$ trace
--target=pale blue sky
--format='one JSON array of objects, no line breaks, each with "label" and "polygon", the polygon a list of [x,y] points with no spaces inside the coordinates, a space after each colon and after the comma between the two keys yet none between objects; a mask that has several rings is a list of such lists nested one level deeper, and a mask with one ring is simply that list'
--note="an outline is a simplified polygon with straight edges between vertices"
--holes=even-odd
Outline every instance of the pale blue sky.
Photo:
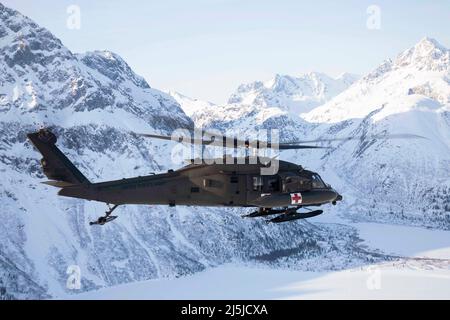
[{"label": "pale blue sky", "polygon": [[[65,0],[0,0],[4,4],[20,11],[51,31],[72,51],[77,52],[99,49],[108,49],[121,55],[137,73],[145,77],[152,87],[163,89],[173,89],[189,96],[223,104],[240,83],[268,79],[276,73],[295,75],[310,71],[320,71],[335,76],[343,72],[365,74],[384,60],[412,46],[424,36],[435,38],[446,47],[450,47],[450,0],[416,1],[408,0],[384,1],[304,1],[220,0],[159,1]],[[77,4],[81,10],[81,30],[71,30],[66,27],[67,6]],[[381,10],[380,30],[369,30],[365,24],[369,16],[366,11],[370,5],[377,5]]]}]

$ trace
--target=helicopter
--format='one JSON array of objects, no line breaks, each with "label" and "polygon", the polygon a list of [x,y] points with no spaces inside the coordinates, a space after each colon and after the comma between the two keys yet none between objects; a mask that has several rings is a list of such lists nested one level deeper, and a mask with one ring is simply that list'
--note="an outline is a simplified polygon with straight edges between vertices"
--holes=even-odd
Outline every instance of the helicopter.
[{"label": "helicopter", "polygon": [[[276,216],[265,221],[269,223],[279,223],[309,218],[322,214],[324,210],[313,210],[308,207],[319,207],[326,204],[336,205],[344,197],[324,181],[318,173],[306,169],[295,163],[279,160],[277,171],[272,174],[261,174],[262,170],[267,169],[271,159],[259,158],[255,162],[250,155],[241,158],[237,158],[226,155],[213,161],[191,159],[189,164],[179,169],[151,175],[97,183],[90,182],[61,151],[56,145],[57,137],[47,128],[43,128],[38,131],[27,134],[28,139],[42,155],[41,165],[44,173],[50,181],[41,182],[60,189],[57,195],[62,196],[106,203],[108,208],[105,214],[89,225],[103,225],[116,219],[112,214],[120,205],[149,205],[230,207],[255,208],[255,211],[242,216],[248,218]],[[322,139],[273,144],[269,142],[242,140],[226,137],[217,138],[214,134],[208,139],[191,139],[188,143],[205,146],[213,144],[225,146],[238,146],[262,148],[276,148],[280,150],[328,148],[321,146],[303,144],[329,141],[341,141],[359,139],[354,137],[329,139]],[[407,134],[371,136],[375,139],[406,138],[417,138],[421,136]],[[143,137],[178,141],[172,136],[131,133]]]}]

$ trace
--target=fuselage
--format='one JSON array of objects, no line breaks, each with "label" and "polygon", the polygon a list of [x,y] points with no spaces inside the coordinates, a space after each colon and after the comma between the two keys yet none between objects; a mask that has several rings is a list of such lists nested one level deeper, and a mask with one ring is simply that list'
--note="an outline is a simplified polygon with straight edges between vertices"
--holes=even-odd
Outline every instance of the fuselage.
[{"label": "fuselage", "polygon": [[324,183],[318,174],[304,169],[296,164],[280,161],[279,171],[273,175],[260,175],[261,164],[191,164],[175,171],[159,174],[84,185],[80,185],[63,188],[59,193],[59,195],[103,202],[113,204],[136,204],[159,205],[217,206],[260,207],[270,208],[277,207],[319,205],[340,200],[340,195],[328,185]]}]

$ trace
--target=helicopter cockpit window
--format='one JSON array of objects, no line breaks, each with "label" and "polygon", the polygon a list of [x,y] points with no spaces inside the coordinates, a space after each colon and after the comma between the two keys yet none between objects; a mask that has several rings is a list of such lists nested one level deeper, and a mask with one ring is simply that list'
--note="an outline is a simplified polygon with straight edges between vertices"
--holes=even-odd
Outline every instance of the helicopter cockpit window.
[{"label": "helicopter cockpit window", "polygon": [[253,177],[253,190],[256,191],[261,191],[263,186],[263,178],[260,176],[257,176]]},{"label": "helicopter cockpit window", "polygon": [[319,175],[315,174],[313,175],[312,176],[312,187],[315,188],[325,188],[325,184],[324,183],[320,177]]},{"label": "helicopter cockpit window", "polygon": [[287,176],[289,177],[285,177],[283,185],[283,191],[286,192],[291,192],[300,191],[300,188],[299,177],[295,176]]}]

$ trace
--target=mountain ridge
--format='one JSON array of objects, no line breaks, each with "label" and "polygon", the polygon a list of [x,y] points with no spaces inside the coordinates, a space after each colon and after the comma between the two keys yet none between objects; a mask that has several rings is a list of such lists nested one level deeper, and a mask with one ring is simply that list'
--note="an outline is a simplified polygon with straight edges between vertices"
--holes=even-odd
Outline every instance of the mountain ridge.
[{"label": "mountain ridge", "polygon": [[[384,105],[386,115],[394,113],[401,109],[405,99],[425,97],[435,101],[442,105],[450,104],[450,50],[446,49],[435,40],[428,38],[422,38],[415,46],[402,52],[393,60],[386,60],[381,65],[353,84],[351,88],[319,107],[304,115],[304,119],[310,122],[335,122],[343,121],[352,117],[360,118],[379,108]],[[426,104],[427,107],[432,105]]]}]

